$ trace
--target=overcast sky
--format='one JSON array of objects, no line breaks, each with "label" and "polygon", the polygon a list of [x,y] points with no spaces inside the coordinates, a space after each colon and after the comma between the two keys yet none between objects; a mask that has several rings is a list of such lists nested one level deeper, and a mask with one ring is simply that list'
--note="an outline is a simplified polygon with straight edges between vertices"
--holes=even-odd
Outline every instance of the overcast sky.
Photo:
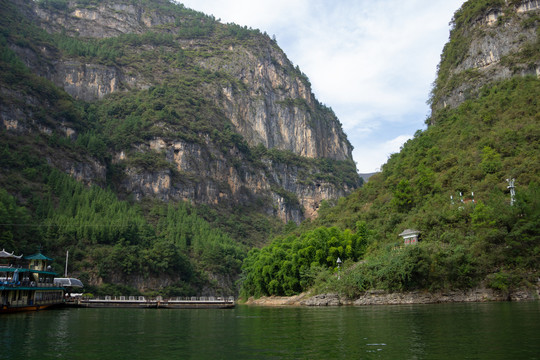
[{"label": "overcast sky", "polygon": [[392,153],[398,152],[402,144],[414,135],[418,129],[425,129],[424,121],[429,114],[428,99],[442,50],[449,37],[449,24],[455,11],[463,4],[463,0],[228,0],[177,0],[187,7],[216,17],[224,23],[230,22],[260,30],[276,37],[278,44],[285,52],[290,60],[308,76],[312,85],[312,90],[318,100],[334,110],[354,148],[353,155],[360,173],[377,172]]}]

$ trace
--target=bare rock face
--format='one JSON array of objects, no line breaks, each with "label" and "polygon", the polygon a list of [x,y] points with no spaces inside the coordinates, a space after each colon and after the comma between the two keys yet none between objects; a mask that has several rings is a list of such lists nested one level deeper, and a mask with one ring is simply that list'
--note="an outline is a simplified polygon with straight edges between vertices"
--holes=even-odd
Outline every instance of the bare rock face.
[{"label": "bare rock face", "polygon": [[174,17],[158,13],[146,11],[142,6],[129,3],[117,3],[105,1],[96,6],[86,7],[78,7],[70,8],[67,13],[56,12],[45,9],[39,7],[35,7],[35,13],[42,22],[44,27],[51,32],[57,32],[66,29],[73,32],[82,37],[100,38],[113,37],[121,34],[134,33],[140,34],[145,31],[150,27],[157,26],[174,22]]},{"label": "bare rock face", "polygon": [[317,295],[310,298],[301,302],[301,305],[310,306],[338,306],[343,305],[343,304],[338,294],[320,294],[322,295]]},{"label": "bare rock face", "polygon": [[368,291],[363,295],[353,301],[353,305],[381,305],[414,304],[448,303],[463,302],[481,302],[504,301],[530,301],[538,299],[538,288],[524,289],[518,289],[508,292],[499,291],[484,287],[471,288],[473,289],[461,290],[442,291],[433,293],[422,291],[416,291],[396,293],[390,293],[383,291]]},{"label": "bare rock face", "polygon": [[367,291],[362,295],[355,299],[342,298],[337,294],[322,294],[300,301],[300,305],[309,306],[330,306],[353,305],[357,306],[374,305],[393,305],[416,304],[451,303],[483,302],[504,301],[533,301],[538,299],[540,289],[538,287],[517,289],[508,292],[504,292],[495,290],[481,286],[475,288],[464,290],[454,290],[434,292],[420,291],[396,292],[389,292],[381,290],[375,290]]},{"label": "bare rock face", "polygon": [[515,5],[508,2],[505,6],[488,8],[482,13],[472,19],[469,23],[461,24],[456,28],[452,30],[450,41],[467,45],[465,52],[459,55],[461,60],[454,64],[445,67],[445,62],[449,62],[449,49],[454,52],[459,52],[448,44],[442,57],[441,70],[443,66],[447,80],[441,82],[441,73],[433,92],[432,107],[434,111],[446,107],[456,107],[473,95],[483,86],[494,81],[506,79],[516,75],[523,76],[527,75],[540,76],[540,60],[536,58],[529,58],[527,52],[540,41],[537,30],[538,24],[536,18],[540,12],[540,7],[537,0],[527,0]]},{"label": "bare rock face", "polygon": [[113,67],[95,64],[84,64],[74,61],[68,62],[60,62],[56,64],[55,70],[55,74],[52,79],[56,84],[60,84],[66,92],[75,98],[88,101],[102,98],[106,95],[119,90],[120,79],[122,75],[119,70]]},{"label": "bare rock face", "polygon": [[340,160],[350,159],[352,149],[344,136],[338,120],[332,112],[319,110],[323,106],[315,99],[307,82],[300,72],[290,76],[291,64],[281,50],[271,42],[259,53],[243,46],[232,47],[228,48],[229,58],[236,59],[233,63],[223,61],[221,57],[201,60],[200,65],[214,71],[224,71],[239,79],[245,87],[245,91],[239,92],[231,86],[220,88],[215,97],[217,102],[224,110],[239,132],[245,137],[249,144],[253,146],[261,144],[268,148],[277,148],[291,151],[299,155],[314,158],[324,157]]},{"label": "bare rock face", "polygon": [[61,163],[56,165],[57,167],[64,168],[64,171],[70,174],[74,178],[80,182],[90,185],[93,184],[102,184],[105,182],[106,174],[106,167],[102,164],[94,160],[84,159],[87,161],[74,162],[69,160],[65,160]]},{"label": "bare rock face", "polygon": [[[229,154],[224,154],[207,139],[204,145],[191,143],[180,140],[168,141],[164,139],[154,139],[147,145],[142,146],[141,151],[164,151],[167,159],[174,168],[150,171],[136,167],[131,167],[126,170],[126,177],[122,185],[127,193],[131,194],[137,200],[149,195],[165,201],[172,200],[189,200],[199,204],[219,204],[223,202],[243,205],[247,205],[259,199],[268,201],[272,206],[268,207],[268,214],[277,216],[285,222],[292,221],[299,223],[305,218],[316,218],[317,211],[322,200],[340,198],[351,190],[346,185],[338,187],[330,183],[304,184],[299,182],[301,167],[267,162],[264,168],[257,169],[247,166],[233,166],[225,157],[235,156],[241,164],[247,162],[243,154],[236,149],[231,149]],[[298,197],[298,203],[291,203],[291,199],[275,191],[276,187]],[[116,160],[128,160],[124,155],[118,154]]]}]

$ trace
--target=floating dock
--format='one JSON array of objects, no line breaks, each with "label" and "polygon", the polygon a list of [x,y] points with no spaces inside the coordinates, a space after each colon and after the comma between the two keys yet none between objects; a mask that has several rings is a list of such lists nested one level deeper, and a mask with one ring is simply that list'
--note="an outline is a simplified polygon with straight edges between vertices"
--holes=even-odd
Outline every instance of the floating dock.
[{"label": "floating dock", "polygon": [[154,308],[177,309],[226,309],[235,307],[235,301],[233,297],[187,297],[179,297],[164,299],[161,297],[151,298],[147,298],[143,296],[107,296],[100,298],[82,298],[71,300],[65,304],[71,306],[91,308]]}]

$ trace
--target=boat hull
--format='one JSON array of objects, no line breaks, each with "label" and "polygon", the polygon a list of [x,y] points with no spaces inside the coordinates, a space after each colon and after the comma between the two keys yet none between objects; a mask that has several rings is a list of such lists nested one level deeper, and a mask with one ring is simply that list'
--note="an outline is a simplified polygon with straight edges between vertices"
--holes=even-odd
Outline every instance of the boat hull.
[{"label": "boat hull", "polygon": [[21,306],[17,306],[11,307],[13,306],[0,305],[0,314],[9,313],[25,312],[42,310],[53,307],[62,305],[62,303],[56,303],[52,304],[33,305]]}]

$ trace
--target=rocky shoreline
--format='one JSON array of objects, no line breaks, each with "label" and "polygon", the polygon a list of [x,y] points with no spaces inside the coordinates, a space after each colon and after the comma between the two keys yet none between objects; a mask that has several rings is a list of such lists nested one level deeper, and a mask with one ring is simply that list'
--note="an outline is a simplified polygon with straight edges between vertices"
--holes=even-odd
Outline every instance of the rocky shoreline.
[{"label": "rocky shoreline", "polygon": [[512,301],[531,301],[540,299],[540,286],[530,289],[520,289],[509,292],[504,292],[495,290],[488,288],[477,288],[465,290],[442,291],[438,292],[418,291],[390,293],[385,291],[377,290],[366,291],[363,295],[356,299],[349,299],[342,297],[337,294],[322,294],[311,296],[306,293],[289,297],[262,297],[258,299],[250,298],[245,303],[249,305],[272,306],[338,306],[347,305],[352,306],[380,305],[422,304],[445,303],[473,302]]}]

